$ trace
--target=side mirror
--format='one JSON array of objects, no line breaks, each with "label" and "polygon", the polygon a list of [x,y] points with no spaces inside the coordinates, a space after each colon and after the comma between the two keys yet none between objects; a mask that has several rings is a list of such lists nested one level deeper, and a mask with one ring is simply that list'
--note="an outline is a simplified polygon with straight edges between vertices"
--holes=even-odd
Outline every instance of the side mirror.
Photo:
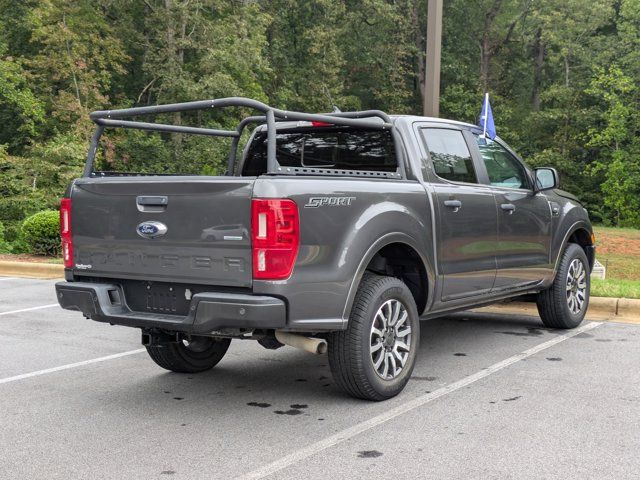
[{"label": "side mirror", "polygon": [[533,171],[535,172],[536,191],[541,191],[553,189],[558,187],[559,183],[559,176],[557,172],[554,168],[545,167],[541,168],[537,168]]}]

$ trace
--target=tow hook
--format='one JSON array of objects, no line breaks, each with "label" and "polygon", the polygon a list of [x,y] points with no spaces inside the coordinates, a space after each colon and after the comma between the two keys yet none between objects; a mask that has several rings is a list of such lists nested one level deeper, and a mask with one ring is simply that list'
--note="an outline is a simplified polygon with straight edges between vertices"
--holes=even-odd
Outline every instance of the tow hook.
[{"label": "tow hook", "polygon": [[141,342],[143,346],[165,346],[171,343],[175,343],[181,341],[181,334],[176,332],[172,334],[154,330],[143,330],[141,337]]}]

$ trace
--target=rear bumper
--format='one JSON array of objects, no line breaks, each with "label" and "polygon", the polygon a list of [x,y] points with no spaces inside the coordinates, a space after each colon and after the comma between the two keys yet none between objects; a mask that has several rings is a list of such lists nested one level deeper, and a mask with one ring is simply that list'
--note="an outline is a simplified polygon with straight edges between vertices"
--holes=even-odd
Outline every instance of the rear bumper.
[{"label": "rear bumper", "polygon": [[193,334],[205,334],[229,328],[264,329],[274,329],[286,327],[286,307],[284,301],[275,297],[213,292],[204,292],[193,295],[187,316],[132,311],[127,307],[122,289],[119,285],[114,284],[79,282],[58,282],[55,287],[60,306],[65,309],[80,311],[87,317],[97,321],[118,325],[145,328],[156,328]]}]

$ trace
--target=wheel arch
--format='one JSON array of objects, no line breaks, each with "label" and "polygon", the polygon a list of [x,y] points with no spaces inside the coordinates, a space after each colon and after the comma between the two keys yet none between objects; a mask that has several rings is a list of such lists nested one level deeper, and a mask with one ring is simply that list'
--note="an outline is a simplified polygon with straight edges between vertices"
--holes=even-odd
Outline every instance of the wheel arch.
[{"label": "wheel arch", "polygon": [[353,278],[348,294],[343,313],[343,319],[347,322],[354,302],[355,296],[365,272],[369,270],[379,274],[396,276],[404,281],[415,299],[419,314],[423,314],[427,310],[432,298],[434,282],[434,274],[426,257],[421,253],[417,243],[409,236],[403,233],[398,232],[384,235],[371,245],[363,257]]},{"label": "wheel arch", "polygon": [[578,221],[571,225],[571,226],[566,232],[555,259],[554,266],[554,279],[557,272],[560,260],[564,251],[569,243],[573,243],[578,245],[585,251],[589,264],[589,269],[592,270],[595,260],[595,246],[592,240],[592,229],[591,225],[583,221]]}]

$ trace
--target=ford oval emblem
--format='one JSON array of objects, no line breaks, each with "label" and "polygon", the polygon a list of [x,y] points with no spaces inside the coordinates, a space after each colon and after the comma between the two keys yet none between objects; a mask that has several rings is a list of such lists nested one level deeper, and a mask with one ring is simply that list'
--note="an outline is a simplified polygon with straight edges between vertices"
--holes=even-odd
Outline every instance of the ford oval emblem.
[{"label": "ford oval emblem", "polygon": [[155,238],[167,234],[167,226],[160,222],[154,221],[146,221],[141,223],[137,227],[137,233],[141,236],[145,238]]}]

